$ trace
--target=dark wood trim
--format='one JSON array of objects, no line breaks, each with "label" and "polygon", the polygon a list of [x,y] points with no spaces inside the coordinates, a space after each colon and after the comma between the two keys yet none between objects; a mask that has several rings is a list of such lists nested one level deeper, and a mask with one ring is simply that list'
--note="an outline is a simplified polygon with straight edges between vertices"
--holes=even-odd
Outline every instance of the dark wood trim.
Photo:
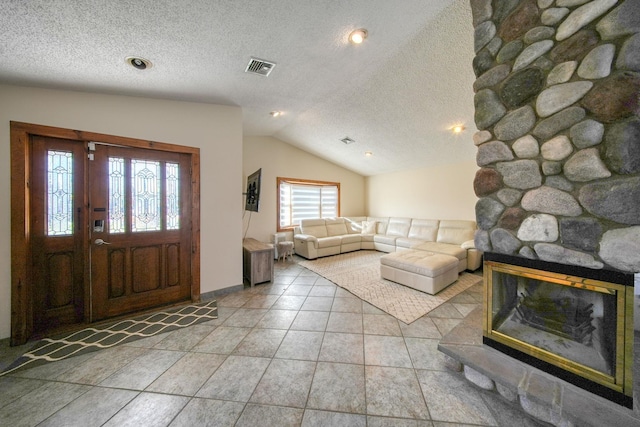
[{"label": "dark wood trim", "polygon": [[163,151],[167,151],[180,153],[199,154],[199,148],[140,139],[83,131],[66,129],[48,126],[10,121],[11,129],[25,133],[64,139],[83,141],[93,141],[138,148],[145,148]]},{"label": "dark wood trim", "polygon": [[201,298],[200,293],[201,281],[200,270],[201,266],[200,253],[200,175],[200,159],[199,148],[196,153],[191,154],[191,177],[192,195],[191,200],[192,206],[191,219],[192,217],[191,225],[192,229],[191,231],[192,251],[191,264],[192,286],[191,298],[193,302],[198,302]]},{"label": "dark wood trim", "polygon": [[132,138],[11,121],[10,125],[11,181],[11,345],[22,345],[31,337],[33,330],[32,297],[30,293],[32,283],[30,239],[29,182],[31,173],[29,165],[31,155],[29,142],[32,135],[38,135],[86,142],[93,141],[130,147],[188,154],[191,160],[191,187],[192,195],[191,202],[192,216],[191,237],[192,241],[191,260],[191,296],[192,302],[200,301],[200,152],[199,148]]},{"label": "dark wood trim", "polygon": [[25,343],[33,330],[33,318],[29,310],[31,303],[30,287],[31,279],[31,252],[29,223],[29,187],[28,176],[30,175],[29,164],[30,153],[29,134],[11,123],[10,137],[11,169],[11,345],[19,345]]}]

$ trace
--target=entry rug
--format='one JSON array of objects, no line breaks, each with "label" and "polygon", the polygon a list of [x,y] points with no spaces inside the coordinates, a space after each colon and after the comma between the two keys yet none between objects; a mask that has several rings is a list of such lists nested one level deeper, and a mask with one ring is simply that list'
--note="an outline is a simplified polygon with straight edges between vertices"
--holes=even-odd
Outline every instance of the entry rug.
[{"label": "entry rug", "polygon": [[302,266],[315,272],[355,295],[407,324],[411,323],[439,306],[461,292],[482,281],[482,277],[464,272],[459,275],[458,280],[435,295],[431,295],[384,279],[380,275],[380,257],[385,253],[374,251],[356,251],[348,253],[298,262]]},{"label": "entry rug", "polygon": [[4,371],[0,373],[0,377],[19,369],[35,367],[44,363],[58,361],[63,359],[114,346],[208,321],[217,319],[217,304],[215,300],[186,306],[172,310],[157,312],[133,319],[129,319],[98,327],[90,327],[59,338],[45,338],[37,342],[34,347],[15,361]]}]

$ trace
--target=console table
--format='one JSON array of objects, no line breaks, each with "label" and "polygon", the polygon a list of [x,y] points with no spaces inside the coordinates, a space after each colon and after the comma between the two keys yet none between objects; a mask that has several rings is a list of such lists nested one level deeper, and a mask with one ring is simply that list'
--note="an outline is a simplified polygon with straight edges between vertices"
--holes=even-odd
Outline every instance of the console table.
[{"label": "console table", "polygon": [[251,288],[255,284],[269,281],[273,281],[274,273],[274,249],[273,245],[260,242],[252,238],[247,238],[243,240],[243,277],[250,283]]}]

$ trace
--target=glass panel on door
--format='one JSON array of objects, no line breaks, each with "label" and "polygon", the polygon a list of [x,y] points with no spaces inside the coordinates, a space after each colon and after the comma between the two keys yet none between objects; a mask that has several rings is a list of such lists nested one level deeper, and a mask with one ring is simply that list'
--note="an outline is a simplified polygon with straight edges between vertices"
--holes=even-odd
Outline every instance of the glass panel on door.
[{"label": "glass panel on door", "polygon": [[73,234],[74,227],[73,188],[73,153],[65,151],[48,150],[47,155],[47,236],[69,236]]}]

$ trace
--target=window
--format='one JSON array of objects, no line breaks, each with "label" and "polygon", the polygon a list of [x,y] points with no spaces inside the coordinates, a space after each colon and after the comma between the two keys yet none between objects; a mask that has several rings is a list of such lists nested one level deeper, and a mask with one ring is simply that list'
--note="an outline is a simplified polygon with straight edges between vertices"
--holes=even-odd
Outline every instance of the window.
[{"label": "window", "polygon": [[294,227],[295,225],[299,225],[302,219],[324,218],[329,217],[336,217],[340,215],[339,203],[340,197],[340,183],[334,182],[313,181],[298,179],[277,177],[278,191],[278,231]]},{"label": "window", "polygon": [[[161,231],[164,223],[164,230],[180,230],[180,197],[179,164],[167,162],[135,159],[126,159],[119,157],[109,157],[109,233],[125,233],[127,229],[126,204],[131,199],[130,220],[130,232]],[[130,174],[130,187],[125,186],[127,174]]]},{"label": "window", "polygon": [[47,236],[69,236],[73,234],[74,227],[73,218],[73,153],[64,151],[49,150],[47,153],[48,158],[47,171]]},{"label": "window", "polygon": [[131,191],[132,195],[131,214],[132,219],[131,226],[132,232],[151,231],[161,230],[161,215],[160,211],[161,207],[161,166],[159,161],[141,160],[131,159],[130,163],[131,167]]}]

